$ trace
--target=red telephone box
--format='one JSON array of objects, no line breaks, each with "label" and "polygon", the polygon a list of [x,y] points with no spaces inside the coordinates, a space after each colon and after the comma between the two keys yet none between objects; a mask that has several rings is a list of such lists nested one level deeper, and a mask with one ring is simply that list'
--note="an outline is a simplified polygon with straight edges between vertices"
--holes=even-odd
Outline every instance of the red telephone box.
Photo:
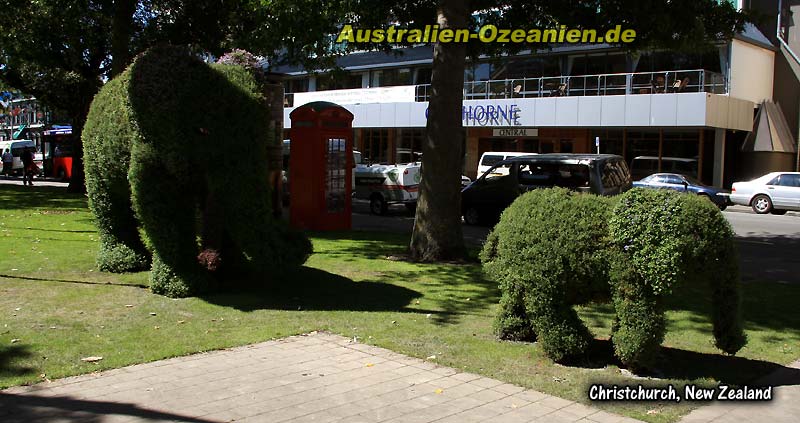
[{"label": "red telephone box", "polygon": [[353,115],[346,109],[336,104],[328,102],[312,102],[299,107],[290,113],[291,124],[290,137],[289,177],[290,189],[290,222],[293,227],[314,230],[351,230],[352,204],[353,139],[352,126]]}]

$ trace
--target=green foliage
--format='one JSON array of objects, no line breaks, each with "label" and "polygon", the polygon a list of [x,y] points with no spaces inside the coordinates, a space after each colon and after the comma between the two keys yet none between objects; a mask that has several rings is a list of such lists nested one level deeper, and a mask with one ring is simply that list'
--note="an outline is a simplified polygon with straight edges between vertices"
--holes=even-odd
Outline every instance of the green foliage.
[{"label": "green foliage", "polygon": [[714,333],[717,347],[730,354],[737,352],[745,343],[741,320],[737,261],[732,229],[726,219],[712,203],[700,197],[664,190],[632,190],[615,199],[573,193],[564,189],[534,190],[522,196],[509,207],[487,239],[481,254],[485,272],[500,284],[502,295],[499,312],[495,321],[495,330],[499,338],[517,340],[537,340],[546,354],[556,362],[580,355],[587,349],[591,336],[573,309],[573,305],[612,299],[616,318],[612,330],[612,339],[617,357],[632,368],[641,368],[654,363],[666,329],[664,297],[683,283],[708,284],[712,285]]},{"label": "green foliage", "polygon": [[712,202],[697,196],[666,190],[635,189],[621,195],[609,223],[609,231],[616,253],[612,263],[613,297],[618,323],[613,339],[616,353],[624,363],[639,366],[646,365],[654,360],[665,331],[663,298],[682,282],[710,283],[713,289],[714,336],[718,347],[728,353],[735,353],[746,343],[739,314],[740,303],[737,261],[732,228]]},{"label": "green foliage", "polygon": [[[87,148],[87,175],[91,206],[102,232],[101,268],[116,271],[120,266],[110,260],[120,255],[103,254],[103,251],[124,251],[120,244],[132,250],[144,249],[137,230],[140,223],[154,252],[150,287],[154,292],[175,297],[200,294],[218,286],[207,270],[246,268],[273,274],[300,266],[311,252],[311,245],[304,235],[290,230],[273,218],[268,181],[267,148],[276,142],[268,128],[269,114],[259,85],[248,71],[238,66],[218,65],[208,66],[184,49],[175,47],[159,47],[141,55],[131,67],[101,90],[91,108],[84,138]],[[213,264],[206,260],[204,269],[198,259],[213,257]]]},{"label": "green foliage", "polygon": [[132,208],[130,187],[127,178],[130,159],[130,150],[133,140],[138,136],[133,126],[128,124],[131,118],[131,110],[126,94],[126,87],[131,74],[126,74],[108,83],[94,101],[83,134],[87,191],[90,207],[95,217],[95,221],[100,233],[101,248],[96,260],[101,271],[124,272],[143,270],[149,265],[148,254],[137,230],[138,225]]},{"label": "green foliage", "polygon": [[534,191],[523,195],[504,212],[500,221],[490,235],[480,256],[488,275],[499,282],[502,294],[501,310],[495,323],[495,330],[500,337],[508,339],[531,339],[534,333],[545,352],[557,361],[578,355],[586,349],[591,336],[571,306],[600,298],[608,294],[606,218],[610,211],[609,200],[598,196],[578,194],[561,188]]}]

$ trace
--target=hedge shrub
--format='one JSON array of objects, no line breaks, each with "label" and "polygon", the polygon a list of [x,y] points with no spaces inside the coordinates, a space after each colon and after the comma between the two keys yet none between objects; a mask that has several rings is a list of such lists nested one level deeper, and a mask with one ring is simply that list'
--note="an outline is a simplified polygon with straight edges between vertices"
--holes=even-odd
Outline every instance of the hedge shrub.
[{"label": "hedge shrub", "polygon": [[489,276],[499,282],[502,295],[494,329],[500,338],[518,340],[537,340],[546,355],[559,362],[585,353],[592,337],[571,306],[592,301],[613,301],[616,316],[612,331],[612,339],[616,355],[628,366],[634,368],[648,366],[655,358],[666,328],[664,298],[681,283],[708,283],[712,286],[714,333],[717,347],[729,354],[737,352],[746,342],[739,313],[740,301],[737,259],[732,229],[720,211],[706,199],[673,191],[635,189],[612,199],[555,188],[529,192],[518,198],[503,214],[500,221],[489,235],[481,253],[484,269]]},{"label": "hedge shrub", "polygon": [[94,100],[83,130],[84,165],[86,177],[86,184],[90,208],[93,213],[100,236],[100,250],[96,260],[100,271],[123,272],[145,270],[149,265],[149,254],[139,235],[138,226],[131,203],[131,190],[127,179],[130,162],[130,148],[138,134],[133,126],[129,124],[132,112],[127,96],[127,88],[131,72],[127,72],[108,82]]},{"label": "hedge shrub", "polygon": [[618,322],[613,338],[616,354],[625,364],[646,365],[654,359],[665,332],[663,297],[669,294],[679,283],[709,283],[712,287],[714,334],[717,346],[726,353],[734,354],[746,343],[741,321],[738,264],[733,231],[725,218],[711,202],[698,196],[667,190],[635,189],[621,195],[608,225],[616,254],[612,264],[613,299]]},{"label": "hedge shrub", "polygon": [[610,212],[610,204],[608,199],[591,195],[577,194],[565,189],[534,190],[523,195],[507,208],[485,244],[480,256],[487,274],[499,282],[502,293],[500,312],[495,322],[495,330],[502,339],[531,339],[535,336],[548,356],[558,361],[582,354],[592,337],[571,306],[608,296],[607,262],[608,258],[606,218]]},{"label": "hedge shrub", "polygon": [[[103,88],[93,102],[84,142],[92,149],[105,154],[87,157],[87,178],[95,188],[89,192],[93,203],[109,205],[94,208],[98,222],[109,219],[122,205],[135,211],[135,219],[126,220],[124,225],[108,225],[110,234],[119,237],[118,232],[135,233],[140,223],[153,250],[150,287],[154,292],[174,297],[193,295],[212,289],[220,282],[208,270],[219,269],[218,274],[244,266],[253,270],[272,273],[280,272],[300,266],[311,252],[311,244],[303,234],[291,230],[273,219],[268,182],[267,148],[277,143],[268,127],[270,116],[259,86],[252,74],[239,66],[205,64],[184,49],[176,47],[158,47],[140,55],[126,71]],[[104,162],[116,162],[113,182],[120,193],[106,200],[110,192],[102,182]],[[125,141],[105,134],[124,134]],[[134,248],[126,238],[121,244]]]}]

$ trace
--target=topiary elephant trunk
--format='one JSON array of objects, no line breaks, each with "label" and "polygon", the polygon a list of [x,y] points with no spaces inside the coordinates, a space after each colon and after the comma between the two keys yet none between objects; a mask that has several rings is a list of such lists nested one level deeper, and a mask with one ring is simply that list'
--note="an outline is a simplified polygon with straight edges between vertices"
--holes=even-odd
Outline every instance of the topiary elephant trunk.
[{"label": "topiary elephant trunk", "polygon": [[[209,271],[246,268],[274,274],[302,265],[311,251],[309,240],[273,218],[268,179],[268,147],[276,143],[269,128],[269,111],[257,82],[249,72],[239,66],[206,64],[180,47],[160,47],[141,54],[127,70],[105,85],[93,102],[83,134],[89,202],[101,234],[101,247],[97,262],[101,270],[120,272],[143,270],[152,255],[151,289],[157,293],[175,297],[193,295],[211,290],[218,281]],[[146,243],[140,238],[140,228],[144,234]]]},{"label": "topiary elephant trunk", "polygon": [[612,301],[616,317],[612,330],[612,341],[616,355],[625,364],[634,368],[652,365],[666,331],[665,298],[678,283],[707,283],[712,290],[714,335],[717,348],[732,355],[747,343],[741,323],[738,265],[733,235],[730,225],[712,203],[701,198],[671,191],[634,189],[619,197],[617,201],[585,194],[577,194],[564,189],[550,189],[531,192],[522,196],[509,207],[488,238],[481,255],[486,272],[501,284],[502,298],[495,328],[500,338],[537,341],[548,356],[557,361],[569,360],[585,354],[592,337],[572,306],[595,301]]}]

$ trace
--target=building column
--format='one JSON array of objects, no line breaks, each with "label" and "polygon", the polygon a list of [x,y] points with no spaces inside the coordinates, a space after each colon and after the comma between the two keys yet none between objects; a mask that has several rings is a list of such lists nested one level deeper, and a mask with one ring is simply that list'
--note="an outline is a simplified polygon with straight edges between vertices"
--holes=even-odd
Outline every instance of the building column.
[{"label": "building column", "polygon": [[705,129],[699,129],[698,132],[699,139],[698,142],[698,171],[696,176],[698,180],[702,182],[704,161],[704,144],[705,138],[704,140]]},{"label": "building column", "polygon": [[716,187],[722,187],[724,180],[725,150],[726,129],[715,128],[714,147],[714,158],[713,181],[713,185]]}]

